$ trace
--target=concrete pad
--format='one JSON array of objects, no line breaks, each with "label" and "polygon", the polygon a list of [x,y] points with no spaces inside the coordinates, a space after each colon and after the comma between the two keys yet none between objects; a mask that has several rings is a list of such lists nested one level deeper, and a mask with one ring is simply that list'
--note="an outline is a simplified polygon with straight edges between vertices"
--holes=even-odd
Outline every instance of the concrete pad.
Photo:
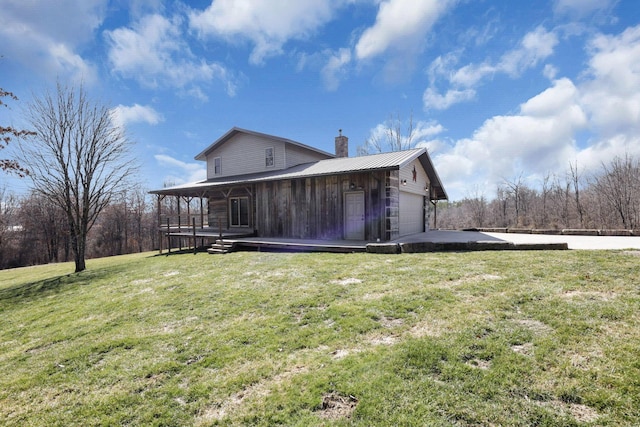
[{"label": "concrete pad", "polygon": [[523,235],[519,234],[493,233],[483,233],[489,235],[493,238],[510,241],[516,244],[527,244],[566,243],[569,249],[590,250],[610,250],[633,249],[640,249],[640,236],[601,236],[555,235],[527,234]]},{"label": "concrete pad", "polygon": [[[514,246],[510,249],[523,250],[560,250],[565,249],[596,250],[600,249],[607,250],[640,249],[640,236],[613,236],[593,235],[589,236],[579,235],[537,234],[530,233],[524,234],[501,232],[460,231],[455,230],[433,230],[426,232],[403,237],[394,241],[400,244],[404,252],[408,244],[412,244],[417,249],[421,244],[426,249],[433,243],[433,250],[504,250],[509,248],[509,244]],[[496,243],[494,249],[489,249],[489,242]]]}]

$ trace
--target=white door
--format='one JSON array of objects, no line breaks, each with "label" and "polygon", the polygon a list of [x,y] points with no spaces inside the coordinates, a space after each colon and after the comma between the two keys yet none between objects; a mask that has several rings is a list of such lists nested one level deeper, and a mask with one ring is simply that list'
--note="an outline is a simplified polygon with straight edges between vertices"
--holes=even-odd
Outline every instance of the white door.
[{"label": "white door", "polygon": [[424,228],[424,199],[422,195],[405,192],[401,191],[399,199],[399,235],[402,236],[423,232]]},{"label": "white door", "polygon": [[344,235],[346,240],[364,240],[365,236],[365,217],[364,192],[351,192],[345,193],[344,206],[345,213],[344,224]]}]

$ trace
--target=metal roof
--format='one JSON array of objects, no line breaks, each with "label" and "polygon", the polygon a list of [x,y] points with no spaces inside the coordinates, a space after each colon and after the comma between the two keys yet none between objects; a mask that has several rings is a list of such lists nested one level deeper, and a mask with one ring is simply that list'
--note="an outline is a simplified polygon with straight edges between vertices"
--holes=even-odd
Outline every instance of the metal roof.
[{"label": "metal roof", "polygon": [[439,200],[447,199],[447,195],[433,166],[425,148],[418,148],[409,150],[355,157],[333,158],[299,165],[286,169],[253,174],[224,177],[175,186],[159,190],[150,191],[154,194],[198,196],[207,190],[219,187],[287,179],[305,178],[319,176],[362,172],[380,170],[390,170],[399,169],[416,159],[419,159],[429,178],[436,193],[432,199]]}]

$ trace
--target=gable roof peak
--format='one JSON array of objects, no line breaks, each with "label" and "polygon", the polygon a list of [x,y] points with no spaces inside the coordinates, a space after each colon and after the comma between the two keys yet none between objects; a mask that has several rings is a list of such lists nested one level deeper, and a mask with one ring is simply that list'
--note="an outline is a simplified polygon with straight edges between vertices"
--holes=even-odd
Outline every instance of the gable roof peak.
[{"label": "gable roof peak", "polygon": [[194,158],[197,160],[206,161],[206,156],[212,151],[225,143],[234,136],[241,133],[244,134],[256,136],[260,138],[281,142],[320,154],[329,158],[336,157],[332,154],[290,139],[268,134],[245,129],[235,126],[234,126],[222,136],[216,140]]}]

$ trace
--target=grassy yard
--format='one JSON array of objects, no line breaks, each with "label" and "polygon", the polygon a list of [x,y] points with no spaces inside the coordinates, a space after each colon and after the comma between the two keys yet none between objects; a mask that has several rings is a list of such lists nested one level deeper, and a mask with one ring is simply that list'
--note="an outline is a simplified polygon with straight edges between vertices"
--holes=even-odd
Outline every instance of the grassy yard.
[{"label": "grassy yard", "polygon": [[9,426],[132,425],[308,425],[559,426],[638,426],[640,417],[640,253],[629,251],[417,253],[413,255],[234,253],[222,256],[183,254],[164,256],[145,254],[88,261],[88,271],[72,275],[73,265],[65,264],[0,271],[0,424]]}]

